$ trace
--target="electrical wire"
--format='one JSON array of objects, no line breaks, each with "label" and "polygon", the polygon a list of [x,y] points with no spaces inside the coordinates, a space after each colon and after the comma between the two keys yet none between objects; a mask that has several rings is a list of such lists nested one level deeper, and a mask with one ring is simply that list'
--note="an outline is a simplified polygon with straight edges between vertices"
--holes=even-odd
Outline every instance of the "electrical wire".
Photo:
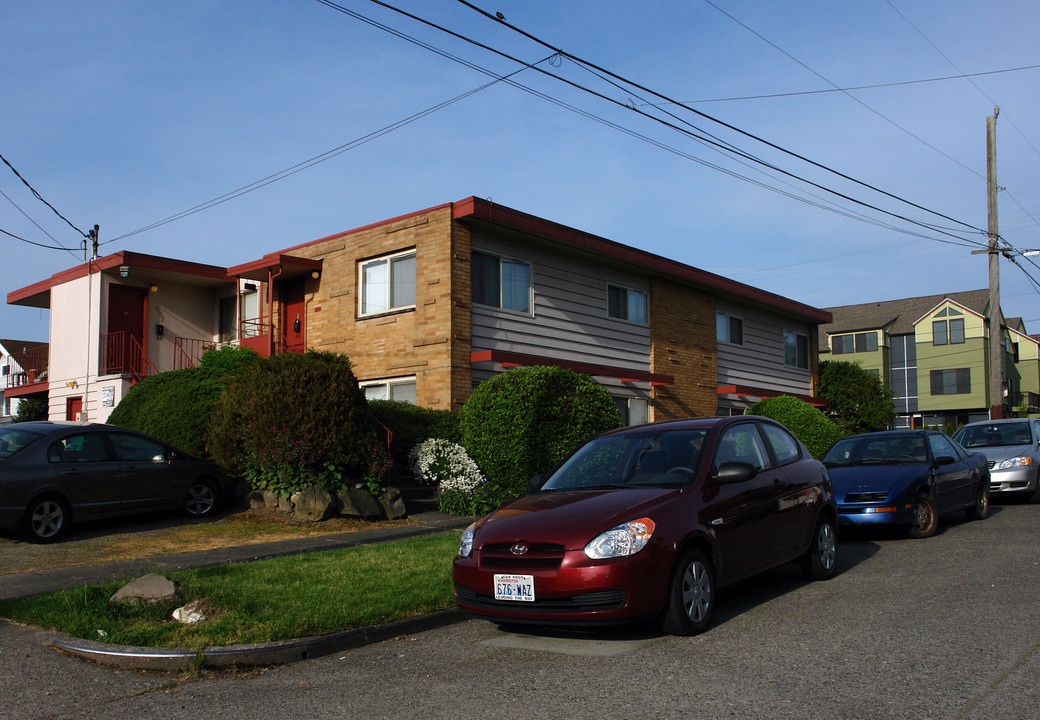
[{"label": "electrical wire", "polygon": [[[964,227],[978,234],[987,235],[986,231],[933,210],[924,207],[906,199],[854,178],[732,125],[633,81],[618,75],[589,61],[566,52],[527,32],[477,7],[466,0],[456,1],[480,14],[549,49],[555,49],[560,55],[577,63],[667,102],[681,107],[705,119],[820,169],[897,201]],[[848,200],[910,223],[936,230],[936,226],[916,221],[844,195],[787,172],[774,168],[807,183]],[[671,125],[659,118],[643,113],[631,105],[624,104],[583,87],[577,86],[581,89],[611,102],[621,105],[663,124]],[[377,4],[443,30],[434,24],[389,5],[381,0],[369,0]],[[466,38],[461,38],[478,46],[487,47]],[[504,53],[491,49],[496,53],[517,61]],[[565,79],[549,74],[559,80],[574,85]],[[462,37],[455,32],[446,31],[457,37]]]},{"label": "electrical wire", "polygon": [[9,237],[27,244],[47,249],[62,250],[69,252],[71,252],[69,249],[61,246],[52,246],[26,239],[2,229],[0,229],[0,233]]},{"label": "electrical wire", "polygon": [[89,238],[88,234],[79,229],[60,213],[57,209],[43,198],[41,194],[34,188],[25,179],[1,153],[0,158],[32,193],[38,199],[46,205],[60,218],[64,221],[74,230],[80,233],[85,238]]},{"label": "electrical wire", "polygon": [[[12,198],[2,191],[0,191],[0,194],[26,218],[55,243],[55,246],[50,246],[26,240],[17,236],[11,236],[28,243],[54,249],[63,249],[75,256],[75,254],[71,249],[64,246],[41,226],[18,205]],[[9,233],[5,232],[6,235],[12,235]]]}]

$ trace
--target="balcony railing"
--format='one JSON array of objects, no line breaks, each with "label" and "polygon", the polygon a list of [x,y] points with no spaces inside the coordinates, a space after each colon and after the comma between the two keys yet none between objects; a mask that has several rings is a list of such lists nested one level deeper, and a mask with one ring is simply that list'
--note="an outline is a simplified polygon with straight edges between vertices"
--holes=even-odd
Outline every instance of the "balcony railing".
[{"label": "balcony railing", "polygon": [[99,374],[128,374],[137,379],[158,373],[158,369],[145,354],[140,341],[135,337],[124,331],[102,334],[100,340]]},{"label": "balcony railing", "polygon": [[1025,407],[1027,412],[1034,413],[1040,412],[1040,394],[1029,392],[1024,393],[1013,393],[1008,396],[1008,402],[1012,409]]},{"label": "balcony railing", "polygon": [[4,388],[14,388],[46,381],[49,358],[49,347],[44,345],[18,352],[11,353],[9,362],[6,367],[7,373],[4,377]]}]

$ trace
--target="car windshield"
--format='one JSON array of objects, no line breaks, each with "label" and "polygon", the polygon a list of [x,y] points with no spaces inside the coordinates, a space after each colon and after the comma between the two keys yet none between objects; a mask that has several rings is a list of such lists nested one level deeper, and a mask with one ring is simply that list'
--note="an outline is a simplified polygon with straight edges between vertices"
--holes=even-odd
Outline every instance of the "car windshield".
[{"label": "car windshield", "polygon": [[17,453],[42,436],[41,433],[32,432],[21,429],[11,427],[0,429],[0,458],[7,458]]},{"label": "car windshield", "polygon": [[676,487],[690,484],[694,479],[707,429],[678,429],[654,432],[627,433],[594,439],[582,447],[551,475],[542,490],[562,490],[613,487],[653,486]]},{"label": "car windshield", "polygon": [[958,430],[954,438],[962,447],[969,448],[1005,446],[1027,445],[1033,442],[1028,422],[1014,422],[1012,423],[989,423],[965,426]]},{"label": "car windshield", "polygon": [[893,435],[895,436],[849,438],[839,441],[828,452],[822,460],[827,467],[836,467],[854,465],[881,464],[928,463],[928,456],[924,437],[920,435]]}]

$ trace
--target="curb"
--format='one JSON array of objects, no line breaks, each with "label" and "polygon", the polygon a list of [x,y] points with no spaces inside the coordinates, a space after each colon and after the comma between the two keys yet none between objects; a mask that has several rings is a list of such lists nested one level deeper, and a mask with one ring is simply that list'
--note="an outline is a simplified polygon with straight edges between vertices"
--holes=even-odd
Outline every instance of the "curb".
[{"label": "curb", "polygon": [[212,647],[197,651],[186,648],[164,649],[107,645],[90,641],[73,639],[52,641],[50,645],[60,652],[103,666],[117,669],[177,672],[198,668],[217,669],[221,668],[281,665],[354,649],[393,638],[459,623],[470,618],[460,610],[450,609],[419,616],[327,635],[264,644]]}]

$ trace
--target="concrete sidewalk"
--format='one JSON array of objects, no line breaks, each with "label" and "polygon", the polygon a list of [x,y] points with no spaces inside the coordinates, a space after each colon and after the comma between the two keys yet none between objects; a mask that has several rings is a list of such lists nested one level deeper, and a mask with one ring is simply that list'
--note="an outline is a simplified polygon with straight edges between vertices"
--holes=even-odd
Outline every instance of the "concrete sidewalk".
[{"label": "concrete sidewalk", "polygon": [[[12,574],[0,576],[0,600],[27,596],[115,580],[132,579],[145,574],[251,561],[386,542],[465,528],[472,520],[435,512],[426,512],[411,516],[414,524],[397,528],[376,529],[231,547]],[[344,650],[361,645],[458,621],[464,617],[458,611],[450,610],[377,626],[314,638],[306,638],[262,645],[225,648],[208,648],[201,654],[191,649],[130,648],[64,638],[53,643],[59,650],[103,664],[119,668],[179,671],[195,666],[263,665],[284,663]]]}]

